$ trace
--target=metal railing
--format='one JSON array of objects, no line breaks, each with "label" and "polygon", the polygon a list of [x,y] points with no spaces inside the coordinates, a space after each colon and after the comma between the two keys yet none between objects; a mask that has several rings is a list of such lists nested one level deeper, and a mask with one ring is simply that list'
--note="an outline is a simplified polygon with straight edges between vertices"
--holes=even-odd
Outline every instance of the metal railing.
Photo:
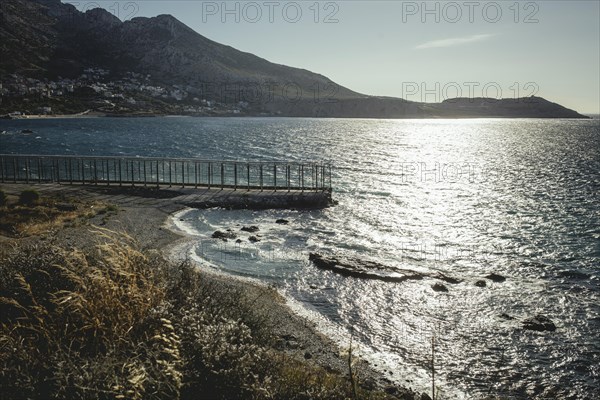
[{"label": "metal railing", "polygon": [[305,162],[252,162],[165,158],[73,156],[38,155],[8,155],[0,154],[0,182],[9,182],[44,183],[53,182],[65,184],[114,185],[174,186],[193,187],[274,190],[297,190],[316,191],[331,190],[332,167],[330,163]]}]

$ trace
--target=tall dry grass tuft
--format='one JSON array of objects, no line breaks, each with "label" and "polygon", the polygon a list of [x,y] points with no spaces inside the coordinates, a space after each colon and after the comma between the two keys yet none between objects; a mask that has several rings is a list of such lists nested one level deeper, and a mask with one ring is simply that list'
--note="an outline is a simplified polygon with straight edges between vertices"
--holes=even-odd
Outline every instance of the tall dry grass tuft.
[{"label": "tall dry grass tuft", "polygon": [[362,390],[346,378],[273,349],[269,310],[258,307],[260,296],[274,296],[268,289],[247,290],[219,279],[207,279],[189,264],[170,265],[157,253],[139,251],[131,237],[98,228],[94,233],[100,243],[91,251],[85,252],[58,247],[18,244],[9,252],[0,254],[0,391],[2,398],[19,399],[227,399],[303,400],[308,399],[388,399],[384,393]]},{"label": "tall dry grass tuft", "polygon": [[104,242],[90,255],[55,247],[40,247],[30,246],[15,248],[2,262],[0,277],[0,362],[4,366],[0,372],[0,392],[9,398],[99,398],[156,399],[177,397],[181,386],[180,358],[180,341],[164,307],[165,290],[161,280],[153,271],[160,271],[159,260],[150,258],[134,249],[129,238],[104,231],[99,233]]}]

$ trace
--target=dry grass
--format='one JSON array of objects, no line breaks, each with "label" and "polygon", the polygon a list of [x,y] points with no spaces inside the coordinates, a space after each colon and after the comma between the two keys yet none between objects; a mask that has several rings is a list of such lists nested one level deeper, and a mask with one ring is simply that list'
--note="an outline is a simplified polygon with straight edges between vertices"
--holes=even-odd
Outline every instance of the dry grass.
[{"label": "dry grass", "polygon": [[110,399],[333,399],[384,399],[386,394],[359,389],[356,396],[348,379],[310,364],[296,360],[270,347],[271,338],[264,311],[256,308],[256,295],[213,281],[208,281],[188,264],[176,266],[167,264],[160,256],[141,253],[130,237],[105,230],[96,230],[98,246],[87,254],[55,247],[17,244],[0,262],[0,392],[5,398]]},{"label": "dry grass", "polygon": [[130,399],[153,398],[172,398],[178,395],[181,383],[179,346],[180,342],[166,313],[159,310],[164,300],[164,290],[159,280],[152,272],[153,260],[130,247],[111,239],[97,247],[97,253],[91,256],[58,248],[19,248],[3,262],[0,291],[1,322],[0,337],[2,371],[1,392],[9,398],[126,398]]},{"label": "dry grass", "polygon": [[114,206],[95,201],[89,201],[85,202],[73,199],[49,197],[42,197],[30,204],[24,204],[15,197],[8,196],[4,205],[0,207],[0,235],[16,238],[39,235],[68,226],[75,226],[86,224],[88,220],[99,214],[113,213],[117,211]]}]

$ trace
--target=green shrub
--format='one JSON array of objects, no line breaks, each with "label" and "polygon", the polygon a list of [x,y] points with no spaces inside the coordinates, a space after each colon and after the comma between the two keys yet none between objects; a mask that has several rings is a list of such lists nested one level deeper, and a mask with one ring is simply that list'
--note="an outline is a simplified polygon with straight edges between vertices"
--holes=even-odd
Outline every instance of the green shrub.
[{"label": "green shrub", "polygon": [[19,203],[23,205],[30,206],[35,204],[39,201],[40,197],[39,193],[36,190],[32,189],[27,189],[23,191],[22,191],[19,197]]}]

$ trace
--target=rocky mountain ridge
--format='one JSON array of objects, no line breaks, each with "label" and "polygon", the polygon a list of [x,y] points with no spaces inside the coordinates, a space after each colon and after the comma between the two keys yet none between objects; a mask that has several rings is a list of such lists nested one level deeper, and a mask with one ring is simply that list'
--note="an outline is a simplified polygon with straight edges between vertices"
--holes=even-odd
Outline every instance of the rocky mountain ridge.
[{"label": "rocky mountain ridge", "polygon": [[[57,110],[82,111],[87,108],[124,114],[129,112],[182,113],[203,114],[197,103],[203,101],[227,105],[245,105],[236,108],[241,114],[310,117],[433,118],[507,117],[586,118],[576,112],[539,97],[497,100],[491,99],[450,99],[440,103],[423,103],[394,98],[363,95],[337,84],[325,76],[302,69],[276,64],[256,56],[213,41],[199,34],[172,16],[139,17],[123,22],[106,10],[98,8],[81,12],[71,5],[55,0],[3,0],[0,4],[0,72],[3,85],[0,113],[48,105]],[[87,91],[85,96],[44,97],[44,89],[38,97],[14,83],[33,78],[38,86],[70,78],[76,87],[99,87],[88,80],[81,81],[82,74],[91,68],[110,71],[104,79],[111,88],[110,82],[120,81],[125,75],[136,74],[146,77],[143,84],[164,89],[168,93],[152,97],[140,95],[137,90],[121,91],[114,98],[113,90]],[[187,88],[183,96],[169,94]]]}]

